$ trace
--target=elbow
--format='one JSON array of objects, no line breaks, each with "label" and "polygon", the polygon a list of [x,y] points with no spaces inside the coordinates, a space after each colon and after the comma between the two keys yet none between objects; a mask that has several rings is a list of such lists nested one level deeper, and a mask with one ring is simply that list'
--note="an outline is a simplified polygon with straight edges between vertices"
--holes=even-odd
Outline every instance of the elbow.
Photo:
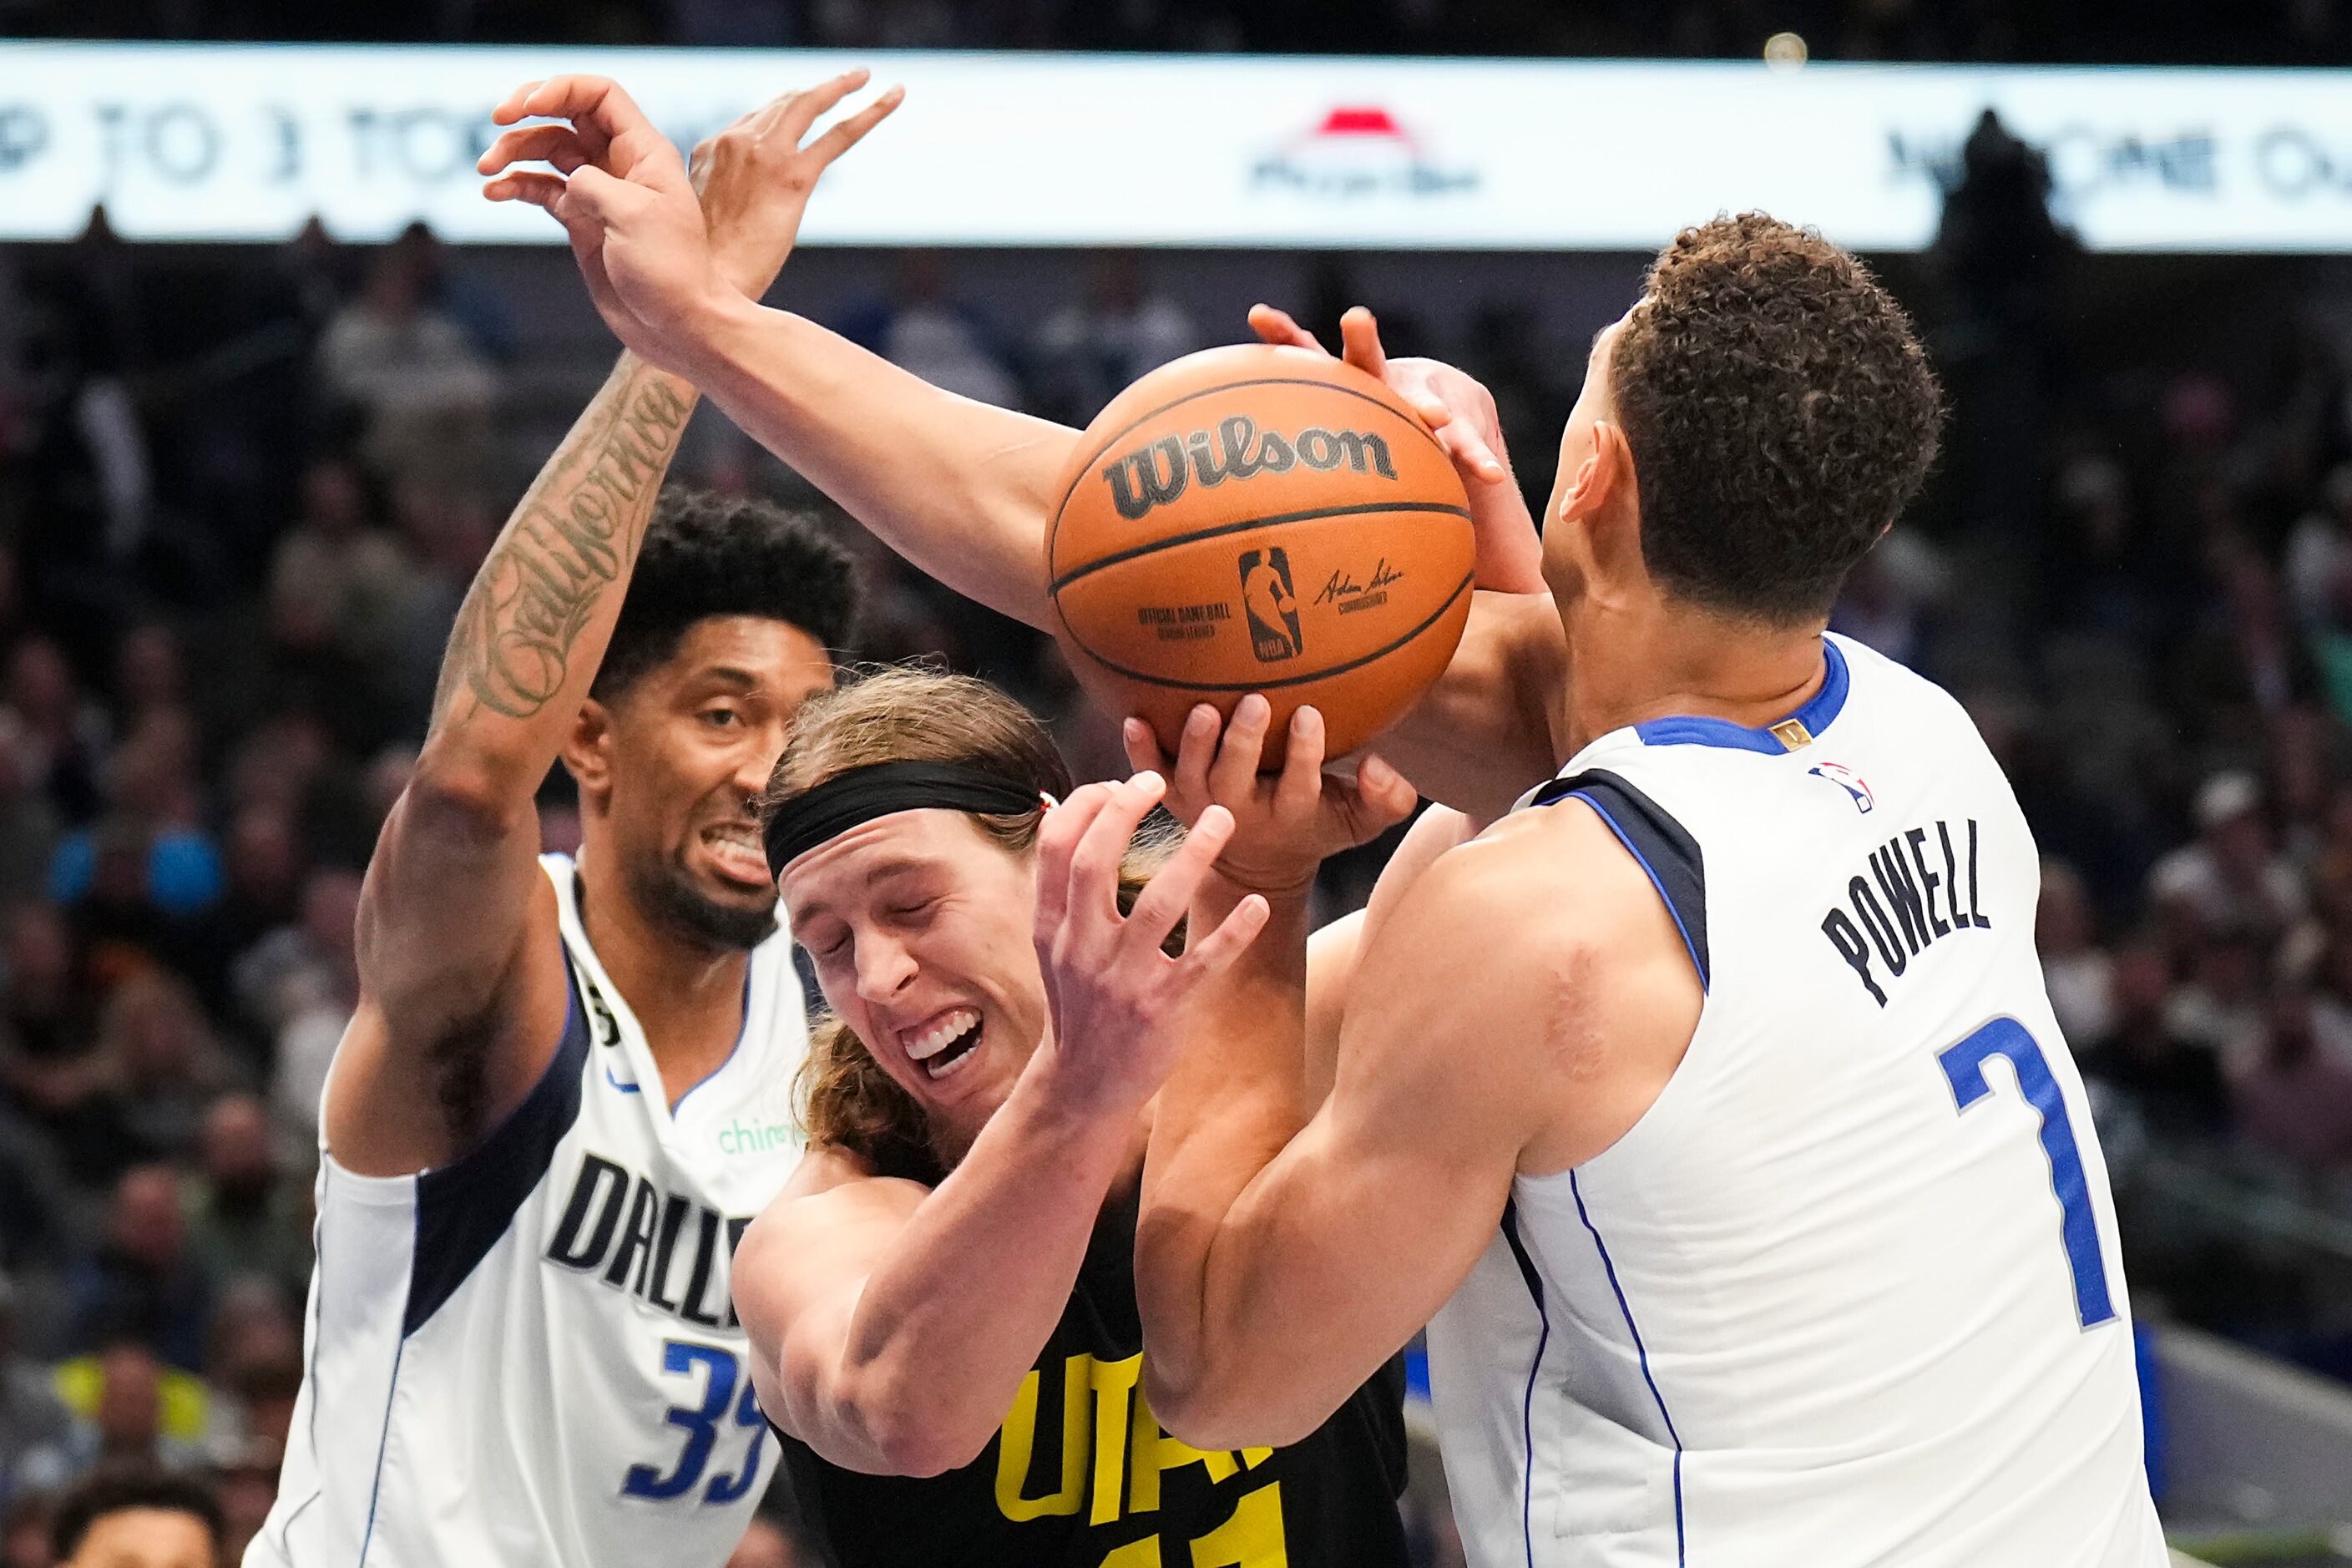
[{"label": "elbow", "polygon": [[1170,1377],[1146,1355],[1144,1366],[1145,1395],[1162,1430],[1203,1451],[1290,1446],[1309,1436],[1324,1418],[1310,1412],[1286,1408],[1276,1380],[1241,1377],[1229,1369],[1204,1368],[1191,1377]]},{"label": "elbow", "polygon": [[927,1479],[969,1465],[980,1457],[997,1432],[1000,1418],[988,1418],[940,1399],[940,1379],[939,1378],[884,1379],[853,1401],[860,1448],[879,1474]]}]

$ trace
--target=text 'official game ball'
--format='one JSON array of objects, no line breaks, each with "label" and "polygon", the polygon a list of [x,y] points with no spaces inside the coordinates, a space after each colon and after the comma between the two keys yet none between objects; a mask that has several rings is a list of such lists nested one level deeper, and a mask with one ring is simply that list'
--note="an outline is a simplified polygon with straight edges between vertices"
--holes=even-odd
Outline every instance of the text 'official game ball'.
[{"label": "text 'official game ball'", "polygon": [[1459,640],[1472,601],[1474,543],[1464,487],[1444,450],[1407,405],[1377,380],[1341,361],[1300,349],[1242,344],[1208,350],[1173,362],[1134,383],[1096,418],[1061,479],[1047,548],[1050,589],[1065,648],[1082,680],[1116,712],[1146,718],[1171,756],[1186,713],[1203,700],[1228,714],[1244,693],[1261,691],[1273,702],[1277,737],[1297,706],[1313,704],[1326,718],[1328,755],[1354,749],[1402,714],[1443,670]]}]

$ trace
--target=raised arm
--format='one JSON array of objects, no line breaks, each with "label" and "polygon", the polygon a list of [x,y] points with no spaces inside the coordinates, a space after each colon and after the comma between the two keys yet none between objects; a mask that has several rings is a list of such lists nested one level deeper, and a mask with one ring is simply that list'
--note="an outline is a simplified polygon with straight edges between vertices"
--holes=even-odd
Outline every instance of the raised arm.
[{"label": "raised arm", "polygon": [[[535,1082],[559,1039],[567,1001],[552,893],[536,867],[540,834],[532,797],[558,756],[604,654],[654,501],[697,399],[691,385],[626,353],[518,504],[463,600],[444,660],[430,726],[412,782],[390,813],[367,875],[358,924],[361,1005],[336,1061],[324,1117],[329,1143],[340,1162],[363,1173],[402,1173],[442,1163],[474,1142]],[[716,263],[742,289],[763,292],[789,251],[799,211],[751,195],[767,183],[798,174],[804,189],[815,176],[803,166],[841,150],[798,145],[810,121],[864,79],[856,73],[750,114],[707,146],[694,189],[722,221]]]},{"label": "raised arm", "polygon": [[1089,784],[1047,815],[1039,845],[1036,941],[1051,1008],[1051,1031],[964,1157],[936,1189],[870,1175],[846,1156],[821,1150],[747,1235],[732,1275],[763,1410],[834,1463],[878,1474],[931,1475],[971,1461],[1000,1426],[1066,1306],[1107,1193],[1133,1165],[1144,1107],[1170,1068],[1170,1042],[1157,1026],[1237,956],[1258,930],[1263,906],[1237,906],[1176,960],[1161,949],[1231,830],[1231,817],[1210,814],[1122,918],[1115,908],[1119,860],[1139,821],[1160,796],[1160,780],[1149,773],[1121,785]]},{"label": "raised arm", "polygon": [[[1340,1030],[1335,1086],[1302,1126],[1278,1121],[1299,1049],[1297,942],[1303,939],[1304,900],[1274,900],[1267,933],[1193,1008],[1181,1057],[1155,1111],[1136,1258],[1149,1395],[1168,1428],[1195,1445],[1284,1443],[1308,1432],[1428,1320],[1493,1238],[1515,1173],[1556,1172],[1592,1156],[1633,1123],[1672,1071],[1697,1016],[1698,987],[1654,890],[1596,816],[1572,805],[1514,821],[1435,858],[1368,931]],[[1193,918],[1211,920],[1239,889],[1229,878],[1206,883]]]},{"label": "raised arm", "polygon": [[[719,279],[706,260],[709,232],[683,195],[676,156],[618,87],[603,78],[568,77],[527,85],[500,108],[501,122],[540,115],[571,121],[509,131],[481,161],[486,174],[552,154],[570,176],[503,174],[488,192],[542,205],[564,224],[599,309],[625,343],[694,381],[741,426],[840,503],[886,543],[950,587],[1035,627],[1052,628],[1042,563],[1055,481],[1076,446],[1076,431],[945,393],[803,318],[761,307]],[[1342,322],[1348,358],[1402,391],[1431,424],[1466,481],[1479,547],[1480,594],[1460,658],[1428,701],[1379,743],[1399,769],[1437,799],[1490,816],[1552,768],[1540,681],[1564,660],[1558,625],[1542,596],[1536,531],[1516,488],[1491,399],[1475,381],[1435,361],[1386,358],[1370,312],[1356,310]],[[1282,312],[1260,306],[1251,323],[1267,341],[1321,347]]]}]

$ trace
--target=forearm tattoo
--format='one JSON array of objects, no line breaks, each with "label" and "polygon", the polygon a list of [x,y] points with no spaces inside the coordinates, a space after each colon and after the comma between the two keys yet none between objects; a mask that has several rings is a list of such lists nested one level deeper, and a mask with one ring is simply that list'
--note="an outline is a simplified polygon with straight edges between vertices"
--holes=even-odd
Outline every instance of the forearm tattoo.
[{"label": "forearm tattoo", "polygon": [[459,610],[443,665],[434,707],[435,729],[465,717],[454,710],[464,693],[480,707],[512,720],[537,716],[566,686],[574,647],[605,595],[632,565],[660,482],[688,422],[691,403],[657,378],[614,400],[596,426],[576,434],[532,487],[480,568]]}]

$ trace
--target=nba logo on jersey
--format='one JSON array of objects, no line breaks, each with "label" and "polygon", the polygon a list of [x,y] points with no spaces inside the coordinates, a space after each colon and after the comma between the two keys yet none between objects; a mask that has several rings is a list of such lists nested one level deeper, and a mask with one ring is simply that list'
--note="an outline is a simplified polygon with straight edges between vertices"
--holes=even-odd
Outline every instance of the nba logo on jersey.
[{"label": "nba logo on jersey", "polygon": [[1809,773],[1836,784],[1847,792],[1860,813],[1868,815],[1874,807],[1874,798],[1866,782],[1849,769],[1839,763],[1824,762],[1809,769]]}]

